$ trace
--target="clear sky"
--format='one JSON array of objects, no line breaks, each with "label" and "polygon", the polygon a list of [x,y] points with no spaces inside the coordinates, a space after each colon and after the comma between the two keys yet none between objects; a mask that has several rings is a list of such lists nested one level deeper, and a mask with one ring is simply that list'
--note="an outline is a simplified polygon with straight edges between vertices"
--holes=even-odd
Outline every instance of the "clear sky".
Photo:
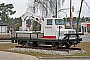
[{"label": "clear sky", "polygon": [[[13,4],[14,5],[14,9],[12,9],[16,11],[16,13],[12,16],[16,17],[20,17],[23,13],[25,13],[27,6],[28,8],[27,4],[29,0],[0,0],[0,4],[3,3],[9,4]],[[73,16],[76,16],[77,18],[80,5],[80,1],[82,0],[72,0],[72,4],[75,8],[75,11],[73,12]],[[87,8],[85,3],[83,3],[83,7],[82,11],[81,16],[89,16],[90,18],[90,12]],[[69,1],[71,0],[65,0],[64,5],[63,4],[62,8],[69,8]],[[69,10],[64,10],[63,9],[64,13],[65,11],[69,18],[70,13],[69,15]],[[90,0],[85,0],[88,4],[90,8]],[[66,14],[62,13],[62,17],[65,17],[65,15]]]}]

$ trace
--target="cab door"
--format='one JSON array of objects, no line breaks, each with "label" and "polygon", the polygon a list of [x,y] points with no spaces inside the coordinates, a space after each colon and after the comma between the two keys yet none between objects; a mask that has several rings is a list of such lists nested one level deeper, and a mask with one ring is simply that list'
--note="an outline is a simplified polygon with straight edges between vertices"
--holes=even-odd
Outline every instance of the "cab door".
[{"label": "cab door", "polygon": [[45,21],[44,34],[44,38],[56,38],[56,37],[53,30],[53,19],[46,19]]}]

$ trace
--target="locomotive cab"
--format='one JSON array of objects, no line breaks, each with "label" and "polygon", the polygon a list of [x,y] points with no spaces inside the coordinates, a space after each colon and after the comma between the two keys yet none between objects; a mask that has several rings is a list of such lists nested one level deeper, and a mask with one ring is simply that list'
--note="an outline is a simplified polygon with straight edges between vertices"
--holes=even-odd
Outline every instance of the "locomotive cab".
[{"label": "locomotive cab", "polygon": [[[55,39],[59,39],[57,38],[62,39],[66,36],[63,34],[75,33],[75,30],[73,29],[65,29],[64,20],[61,18],[45,18],[44,21],[44,38]],[[60,26],[60,30],[59,28]]]}]

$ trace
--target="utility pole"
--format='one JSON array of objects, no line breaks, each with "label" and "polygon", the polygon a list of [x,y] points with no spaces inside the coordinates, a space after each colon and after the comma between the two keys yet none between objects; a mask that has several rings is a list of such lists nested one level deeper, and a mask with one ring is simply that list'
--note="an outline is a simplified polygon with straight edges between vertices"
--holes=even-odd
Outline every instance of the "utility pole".
[{"label": "utility pole", "polygon": [[56,19],[57,17],[57,0],[56,1]]},{"label": "utility pole", "polygon": [[80,10],[79,13],[77,22],[77,26],[76,33],[78,33],[79,29],[77,28],[79,28],[80,16],[82,8],[82,5],[84,0],[81,0]]},{"label": "utility pole", "polygon": [[72,20],[71,22],[72,18],[71,19],[72,16],[72,11],[71,13],[72,4],[72,0],[70,0],[70,28],[72,28]]}]

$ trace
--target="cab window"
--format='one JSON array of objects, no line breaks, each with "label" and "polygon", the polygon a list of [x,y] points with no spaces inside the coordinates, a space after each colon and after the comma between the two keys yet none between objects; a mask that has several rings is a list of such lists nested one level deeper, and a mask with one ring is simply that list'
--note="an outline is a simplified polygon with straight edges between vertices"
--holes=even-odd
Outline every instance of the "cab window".
[{"label": "cab window", "polygon": [[63,24],[63,20],[61,19],[55,19],[55,24],[58,25],[62,25]]},{"label": "cab window", "polygon": [[47,19],[47,25],[52,25],[52,19]]}]

